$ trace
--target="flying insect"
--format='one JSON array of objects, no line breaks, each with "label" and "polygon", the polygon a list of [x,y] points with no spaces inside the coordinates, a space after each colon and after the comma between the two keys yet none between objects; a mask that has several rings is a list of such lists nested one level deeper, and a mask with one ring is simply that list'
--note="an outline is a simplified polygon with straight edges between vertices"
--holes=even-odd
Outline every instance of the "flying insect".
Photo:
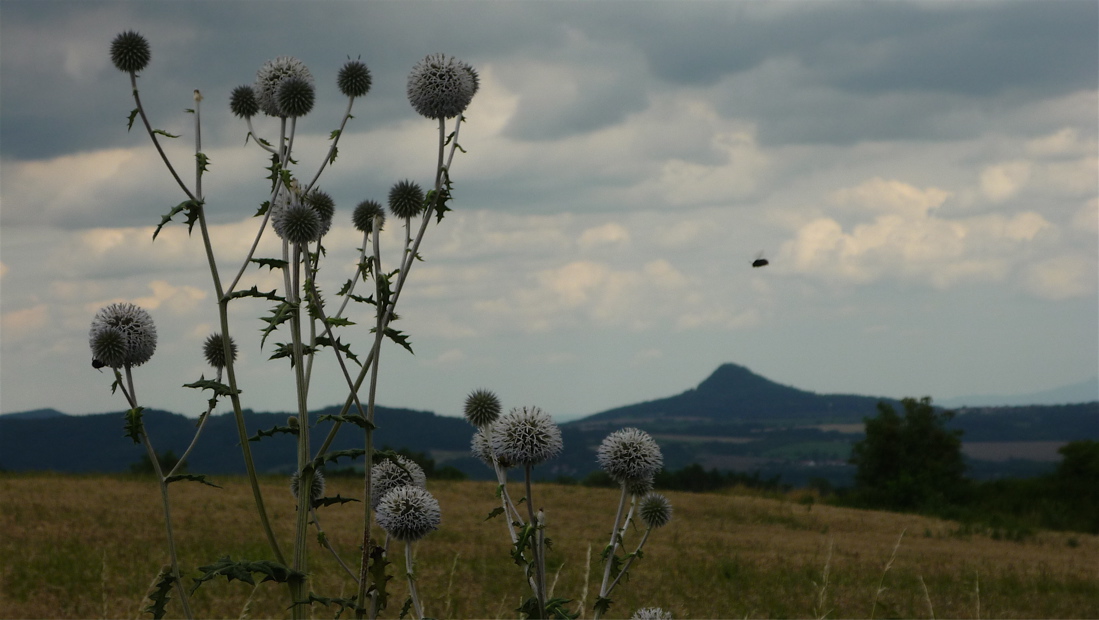
[{"label": "flying insect", "polygon": [[767,266],[769,263],[768,259],[762,257],[764,252],[760,251],[756,258],[752,263],[752,267],[757,268]]}]

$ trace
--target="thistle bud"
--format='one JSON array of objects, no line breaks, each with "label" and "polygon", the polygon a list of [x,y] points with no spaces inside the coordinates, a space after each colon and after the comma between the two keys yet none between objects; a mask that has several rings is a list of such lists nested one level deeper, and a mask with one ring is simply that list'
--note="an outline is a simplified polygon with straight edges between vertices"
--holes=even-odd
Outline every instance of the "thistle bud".
[{"label": "thistle bud", "polygon": [[256,115],[260,111],[259,104],[256,99],[255,92],[251,86],[243,85],[237,87],[232,91],[230,99],[230,108],[234,115],[241,118],[250,118]]},{"label": "thistle bud", "polygon": [[[218,332],[209,336],[205,341],[203,345],[203,351],[206,361],[215,368],[220,369],[225,367],[227,362],[225,355],[222,336]],[[237,347],[231,336],[229,342],[231,357],[229,361],[236,361]]]},{"label": "thistle bud", "polygon": [[314,104],[315,95],[312,81],[298,76],[290,76],[280,82],[276,94],[276,100],[281,116],[294,118],[304,116],[310,112]]},{"label": "thistle bud", "polygon": [[369,200],[365,200],[358,205],[353,212],[352,220],[355,228],[365,233],[373,233],[373,222],[375,217],[380,217],[379,230],[384,226],[385,212],[382,206],[375,201]]},{"label": "thistle bud", "polygon": [[441,54],[434,54],[426,57],[413,68],[409,75],[406,90],[409,101],[416,112],[430,119],[452,118],[462,113],[469,104],[479,85],[476,73],[469,65],[452,57],[448,58]]},{"label": "thistle bud", "polygon": [[639,514],[643,522],[648,528],[653,529],[661,527],[668,523],[672,514],[672,507],[670,501],[663,495],[656,493],[649,493],[642,498],[640,505]]},{"label": "thistle bud", "polygon": [[338,86],[342,94],[349,97],[360,97],[366,95],[370,88],[372,83],[371,74],[365,64],[358,60],[349,60],[340,70],[338,74],[337,81]]},{"label": "thistle bud", "polygon": [[112,42],[110,52],[112,63],[122,72],[135,73],[145,68],[149,62],[151,57],[150,47],[146,39],[135,31],[126,31],[116,36]]},{"label": "thistle bud", "polygon": [[94,317],[90,328],[89,337],[93,358],[113,368],[125,366],[138,366],[149,360],[155,351],[157,340],[157,333],[151,317],[144,309],[129,303],[115,303],[101,309]]},{"label": "thistle bud", "polygon": [[418,184],[409,180],[404,180],[394,184],[389,193],[389,207],[394,216],[400,218],[410,218],[418,216],[424,209],[424,193]]},{"label": "thistle bud", "polygon": [[467,396],[464,409],[464,417],[474,426],[480,428],[493,423],[499,416],[501,412],[501,405],[498,397],[490,391],[479,388]]}]

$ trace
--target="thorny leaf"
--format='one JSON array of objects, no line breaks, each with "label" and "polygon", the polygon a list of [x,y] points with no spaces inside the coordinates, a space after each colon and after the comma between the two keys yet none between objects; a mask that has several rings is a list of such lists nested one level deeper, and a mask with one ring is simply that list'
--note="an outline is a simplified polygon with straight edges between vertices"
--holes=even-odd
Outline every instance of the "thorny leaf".
[{"label": "thorny leaf", "polygon": [[272,581],[284,583],[294,580],[303,580],[307,574],[292,569],[280,563],[268,560],[256,561],[232,561],[229,556],[224,556],[213,564],[199,567],[198,570],[203,572],[202,576],[194,579],[195,583],[191,591],[193,594],[202,583],[213,579],[219,576],[225,576],[228,581],[239,580],[254,586],[255,582],[252,576],[253,573],[265,575],[261,582]]},{"label": "thorny leaf", "polygon": [[265,437],[272,437],[278,434],[291,434],[297,436],[299,432],[299,428],[288,426],[276,426],[266,430],[259,430],[256,435],[249,437],[248,441],[253,442],[259,441]]},{"label": "thorny leaf", "polygon": [[254,258],[249,261],[264,267],[268,267],[270,270],[286,268],[288,264],[285,260],[269,258]]},{"label": "thorny leaf", "polygon": [[165,479],[165,483],[168,484],[178,481],[189,481],[198,482],[202,484],[216,488],[223,488],[218,485],[212,483],[206,480],[206,475],[202,474],[175,474],[177,475],[170,476]]},{"label": "thorny leaf", "polygon": [[313,508],[325,507],[337,504],[343,504],[351,502],[360,502],[361,500],[353,498],[344,498],[338,494],[334,497],[323,497],[313,502]]},{"label": "thorny leaf", "polygon": [[128,117],[127,130],[130,131],[135,120],[139,113],[139,109],[135,107],[131,112]]},{"label": "thorny leaf", "polygon": [[133,440],[135,444],[140,443],[143,431],[142,418],[142,414],[144,407],[138,407],[128,410],[125,415],[125,435]]},{"label": "thorny leaf", "polygon": [[187,217],[188,233],[190,234],[202,208],[202,203],[192,200],[186,200],[175,206],[166,214],[162,216],[162,220],[153,233],[153,239],[155,240],[162,228],[177,214],[183,211],[187,211]]},{"label": "thorny leaf", "polygon": [[166,606],[170,599],[170,593],[175,581],[174,577],[169,566],[165,566],[160,572],[153,591],[146,596],[151,603],[142,610],[146,613],[150,613],[155,620],[163,618],[166,612]]},{"label": "thorny leaf", "polygon": [[376,428],[375,425],[370,422],[365,418],[359,415],[340,415],[322,414],[317,419],[318,422],[331,420],[337,422],[354,424],[365,430],[372,430]]},{"label": "thorny leaf", "polygon": [[308,600],[302,601],[297,601],[294,605],[311,605],[314,603],[319,603],[328,606],[334,604],[339,606],[339,610],[335,613],[335,618],[339,618],[347,608],[358,613],[367,614],[368,610],[357,605],[356,597],[342,598],[334,598],[317,596],[314,592],[310,592]]}]

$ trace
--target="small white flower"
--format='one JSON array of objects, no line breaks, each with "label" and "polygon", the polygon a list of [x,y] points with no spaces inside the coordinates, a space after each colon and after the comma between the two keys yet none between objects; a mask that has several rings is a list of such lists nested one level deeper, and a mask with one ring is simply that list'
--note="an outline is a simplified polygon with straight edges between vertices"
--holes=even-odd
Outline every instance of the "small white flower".
[{"label": "small white flower", "polygon": [[475,70],[467,64],[452,57],[448,58],[442,54],[434,54],[426,57],[413,68],[409,75],[407,85],[407,96],[412,107],[423,116],[434,119],[455,117],[464,111],[479,87],[479,80]]},{"label": "small white flower", "polygon": [[561,432],[548,413],[536,407],[524,407],[513,409],[494,423],[492,434],[492,448],[498,459],[518,465],[535,465],[558,455],[563,447]]},{"label": "small white flower", "polygon": [[403,541],[415,541],[437,529],[441,521],[441,511],[438,501],[425,489],[415,486],[401,486],[390,490],[381,499],[376,509],[378,525],[395,539]]},{"label": "small white flower", "polygon": [[601,468],[617,482],[622,483],[642,479],[651,478],[663,465],[662,454],[659,447],[649,434],[639,429],[630,427],[613,432],[604,439],[597,451],[597,460]]},{"label": "small white flower", "polygon": [[404,456],[397,455],[395,460],[391,458],[387,458],[374,465],[371,470],[371,507],[377,509],[379,503],[384,495],[391,490],[403,486],[415,486],[421,488],[426,488],[426,476],[423,470],[418,464]]}]

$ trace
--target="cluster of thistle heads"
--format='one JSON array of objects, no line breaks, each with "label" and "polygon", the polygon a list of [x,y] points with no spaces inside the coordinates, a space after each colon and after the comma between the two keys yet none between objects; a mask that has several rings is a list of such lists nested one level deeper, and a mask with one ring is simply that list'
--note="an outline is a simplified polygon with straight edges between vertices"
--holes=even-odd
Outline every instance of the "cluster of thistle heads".
[{"label": "cluster of thistle heads", "polygon": [[[502,415],[500,400],[490,390],[478,389],[469,394],[464,405],[464,416],[477,430],[471,442],[472,454],[491,468],[498,466],[504,469],[538,464],[558,455],[563,447],[561,431],[549,415],[538,407],[517,407]],[[648,433],[636,428],[624,428],[608,435],[601,443],[596,454],[598,464],[610,477],[632,495],[640,497],[639,513],[645,525],[656,528],[665,525],[671,517],[671,504],[663,495],[652,493],[655,477],[664,464],[661,449]]]},{"label": "cluster of thistle heads", "polygon": [[400,455],[392,455],[385,458],[373,466],[371,472],[371,507],[375,512],[379,526],[390,536],[396,540],[409,542],[418,540],[438,528],[441,521],[441,511],[439,503],[426,488],[426,476],[422,468],[412,460]]},{"label": "cluster of thistle heads", "polygon": [[[121,302],[111,304],[100,309],[93,318],[89,332],[89,343],[93,360],[93,366],[97,368],[108,367],[115,369],[139,366],[150,360],[157,346],[157,331],[151,315],[144,309],[134,304]],[[207,362],[217,370],[226,366],[226,351],[222,335],[216,333],[209,336],[202,344],[203,354]],[[230,359],[236,360],[237,346],[231,337],[229,343]]]}]

